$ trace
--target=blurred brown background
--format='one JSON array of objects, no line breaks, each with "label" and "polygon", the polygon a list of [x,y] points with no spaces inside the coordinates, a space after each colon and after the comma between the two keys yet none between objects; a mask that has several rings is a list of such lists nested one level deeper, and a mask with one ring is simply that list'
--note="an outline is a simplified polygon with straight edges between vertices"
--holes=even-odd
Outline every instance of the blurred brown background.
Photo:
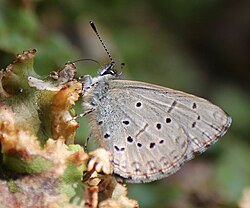
[{"label": "blurred brown background", "polygon": [[[123,70],[123,76],[128,79],[139,80],[185,91],[208,99],[221,107],[230,114],[233,119],[233,123],[227,134],[204,154],[187,163],[179,172],[163,180],[149,184],[129,185],[129,196],[139,201],[141,207],[169,207],[173,208],[212,207],[237,207],[243,196],[244,190],[250,189],[250,55],[250,1],[215,0],[203,1],[192,0],[188,1],[180,0],[159,0],[151,1],[147,0],[127,1],[116,0],[98,1],[76,1],[56,0],[52,1],[36,0],[9,1],[0,0],[0,67],[4,68],[13,61],[16,54],[31,48],[38,49],[35,65],[35,69],[39,74],[44,75],[51,71],[62,68],[67,60],[73,61],[80,58],[92,58],[98,61],[103,65],[109,61],[108,57],[94,33],[88,24],[89,20],[94,21],[100,34],[119,68],[121,62],[125,62],[126,66]],[[99,66],[88,62],[77,63],[79,75],[96,75]],[[76,141],[83,144],[85,138],[89,136],[87,123],[83,117]],[[80,112],[80,103],[76,108]]]}]

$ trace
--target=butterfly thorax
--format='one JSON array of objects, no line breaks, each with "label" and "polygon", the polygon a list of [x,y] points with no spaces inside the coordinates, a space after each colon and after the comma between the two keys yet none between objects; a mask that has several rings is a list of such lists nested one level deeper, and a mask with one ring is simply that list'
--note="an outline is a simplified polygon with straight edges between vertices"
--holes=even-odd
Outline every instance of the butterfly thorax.
[{"label": "butterfly thorax", "polygon": [[92,77],[88,75],[86,77],[85,75],[85,80],[83,84],[82,95],[83,101],[82,106],[83,104],[84,113],[86,116],[90,121],[91,131],[93,136],[98,139],[98,143],[103,147],[107,147],[106,143],[103,141],[99,139],[102,133],[98,127],[98,122],[99,122],[97,118],[100,113],[98,109],[99,109],[99,107],[103,105],[103,101],[106,100],[104,99],[109,100],[109,96],[107,96],[109,92],[110,88],[110,81],[114,80],[117,77],[110,74],[106,74],[104,75],[100,75],[96,77]]}]

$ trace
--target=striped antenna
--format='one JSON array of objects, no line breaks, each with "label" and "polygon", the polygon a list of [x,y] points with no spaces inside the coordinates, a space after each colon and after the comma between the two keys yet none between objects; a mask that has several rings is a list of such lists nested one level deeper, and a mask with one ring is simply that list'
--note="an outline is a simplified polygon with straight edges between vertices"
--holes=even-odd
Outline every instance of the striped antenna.
[{"label": "striped antenna", "polygon": [[108,55],[111,62],[111,65],[114,65],[115,63],[115,62],[112,57],[105,45],[98,32],[95,25],[92,21],[89,21],[89,23],[95,33],[100,41],[103,47]]}]

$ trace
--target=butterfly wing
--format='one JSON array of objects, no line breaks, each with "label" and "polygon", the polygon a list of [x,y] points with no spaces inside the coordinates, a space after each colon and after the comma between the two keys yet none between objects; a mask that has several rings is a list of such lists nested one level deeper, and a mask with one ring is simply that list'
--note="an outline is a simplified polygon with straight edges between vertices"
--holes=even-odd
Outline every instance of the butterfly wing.
[{"label": "butterfly wing", "polygon": [[84,97],[85,108],[92,106],[93,110],[87,115],[90,119],[92,129],[102,146],[112,153],[113,157],[114,173],[122,177],[128,182],[132,182],[136,183],[153,181],[167,176],[177,171],[184,162],[191,159],[196,152],[203,152],[220,137],[224,135],[231,123],[231,119],[223,110],[204,99],[182,92],[150,84],[135,81],[121,80],[110,80],[96,87]]}]

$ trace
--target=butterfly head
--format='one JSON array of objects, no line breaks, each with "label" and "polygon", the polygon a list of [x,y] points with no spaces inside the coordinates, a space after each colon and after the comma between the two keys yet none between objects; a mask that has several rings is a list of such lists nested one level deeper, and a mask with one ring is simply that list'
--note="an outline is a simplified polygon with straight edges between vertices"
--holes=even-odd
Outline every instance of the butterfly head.
[{"label": "butterfly head", "polygon": [[117,77],[119,75],[116,69],[115,68],[115,62],[111,62],[110,64],[106,64],[99,72],[98,75],[101,76],[110,75],[114,77]]}]

